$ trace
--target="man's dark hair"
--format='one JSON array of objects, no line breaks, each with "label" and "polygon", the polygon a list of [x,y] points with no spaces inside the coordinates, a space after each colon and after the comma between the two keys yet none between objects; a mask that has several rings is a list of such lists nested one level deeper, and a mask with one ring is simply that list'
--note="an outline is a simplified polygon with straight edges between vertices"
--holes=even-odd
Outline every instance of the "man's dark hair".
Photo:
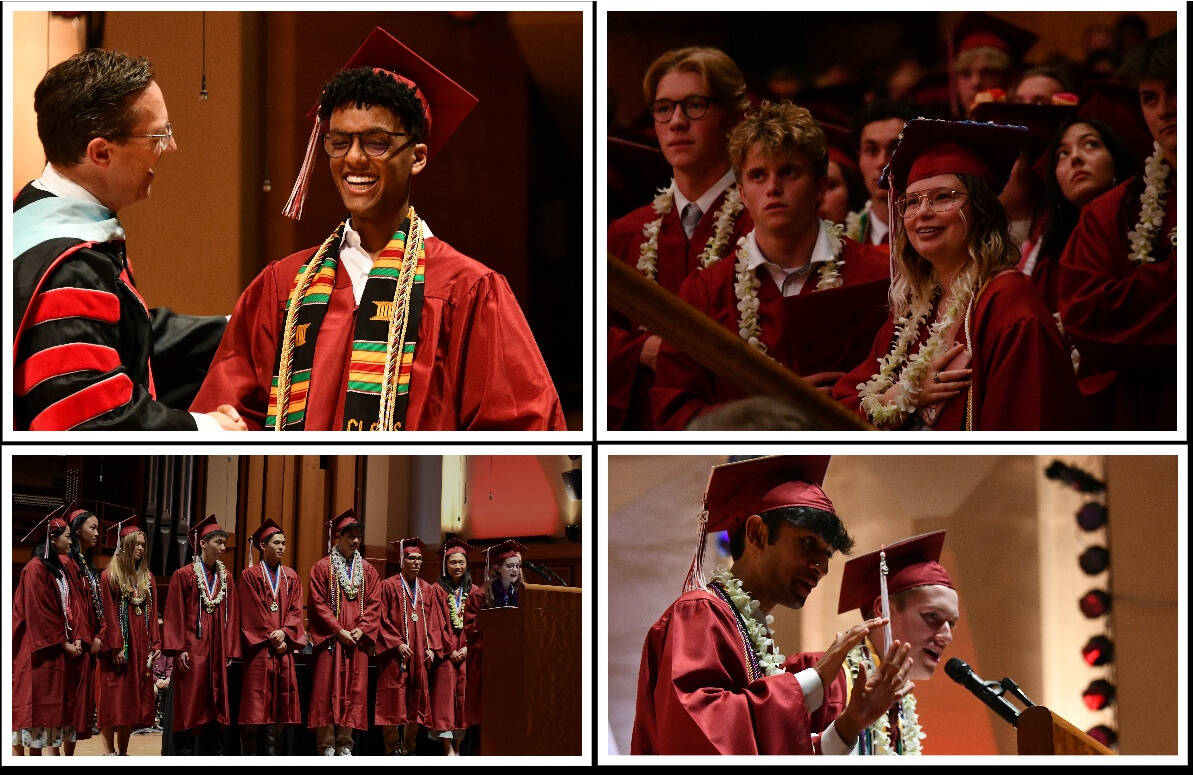
[{"label": "man's dark hair", "polygon": [[367,66],[341,71],[325,85],[319,102],[318,117],[325,122],[336,109],[350,105],[361,109],[376,106],[390,110],[400,121],[403,129],[408,132],[415,142],[424,142],[427,128],[425,111],[413,88],[386,75],[380,74]]},{"label": "man's dark hair", "polygon": [[1174,85],[1177,78],[1177,54],[1176,50],[1177,38],[1175,29],[1167,33],[1153,38],[1126,55],[1121,72],[1122,79],[1135,87],[1144,79],[1157,79]]},{"label": "man's dark hair", "polygon": [[1074,92],[1075,88],[1073,79],[1067,69],[1054,65],[1041,65],[1026,69],[1016,80],[1015,89],[1027,78],[1034,76],[1042,76],[1057,81],[1061,86],[1061,92]]},{"label": "man's dark hair", "polygon": [[[831,512],[809,506],[791,506],[773,509],[759,515],[768,529],[768,545],[776,542],[780,524],[803,528],[812,531],[828,544],[832,549],[846,555],[853,549],[854,541],[837,515]],[[730,536],[730,552],[734,560],[739,559],[744,551],[746,526],[744,521]]]},{"label": "man's dark hair", "polygon": [[131,104],[154,79],[151,62],[143,57],[132,57],[121,52],[101,49],[89,49],[56,65],[47,72],[35,89],[34,100],[38,132],[47,161],[59,166],[73,166],[83,161],[88,143],[96,137],[119,138],[131,132],[137,117],[129,110]]},{"label": "man's dark hair", "polygon": [[886,99],[879,99],[862,106],[854,115],[851,127],[851,143],[854,150],[860,149],[862,131],[869,124],[877,121],[898,118],[906,122],[925,115],[924,109],[907,101]]}]

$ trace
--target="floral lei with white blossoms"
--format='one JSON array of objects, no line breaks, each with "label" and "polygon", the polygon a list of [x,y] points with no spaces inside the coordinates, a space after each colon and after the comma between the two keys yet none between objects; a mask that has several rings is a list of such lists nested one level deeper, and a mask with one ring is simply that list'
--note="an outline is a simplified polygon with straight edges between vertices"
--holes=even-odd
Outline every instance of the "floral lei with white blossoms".
[{"label": "floral lei with white blossoms", "polygon": [[[900,736],[902,747],[902,755],[923,755],[920,741],[926,738],[921,728],[916,710],[916,700],[913,694],[909,692],[900,701]],[[890,734],[890,722],[887,714],[883,714],[876,722],[867,728],[871,735],[874,755],[898,755],[897,751],[892,745]],[[871,658],[867,647],[864,642],[851,650],[846,657],[846,666],[855,681],[859,675],[858,665],[865,664],[868,676],[873,676],[877,671],[877,667]]]},{"label": "floral lei with white blossoms", "polygon": [[[698,258],[702,268],[706,268],[720,260],[733,230],[736,218],[744,208],[737,185],[731,185],[727,190],[724,201],[716,213],[714,232]],[[661,217],[645,224],[642,232],[645,240],[641,247],[637,268],[651,281],[657,281],[658,238],[663,219],[674,207],[674,197],[672,193],[674,180],[671,185],[659,191],[652,203],[653,211]]]},{"label": "floral lei with white blossoms", "polygon": [[[1145,189],[1141,196],[1140,216],[1134,230],[1129,231],[1127,236],[1131,247],[1129,259],[1138,264],[1154,263],[1156,259],[1151,255],[1153,241],[1164,220],[1165,212],[1166,181],[1170,168],[1163,156],[1159,143],[1154,143],[1154,151],[1145,162],[1144,175]],[[1177,242],[1177,228],[1173,227],[1169,235],[1169,241],[1174,247]]]},{"label": "floral lei with white blossoms", "polygon": [[864,220],[868,215],[871,204],[871,200],[867,200],[865,204],[860,210],[847,213],[844,224],[845,230],[845,235],[856,241],[861,241],[865,225]]},{"label": "floral lei with white blossoms", "polygon": [[712,581],[720,585],[744,621],[749,639],[764,675],[776,675],[783,672],[782,665],[785,659],[774,642],[770,626],[773,622],[773,616],[767,614],[761,622],[756,616],[760,609],[760,603],[752,598],[742,587],[742,582],[734,576],[729,568],[718,568],[712,576]]},{"label": "floral lei with white blossoms", "polygon": [[364,575],[361,566],[361,556],[359,551],[354,552],[351,563],[351,573],[346,572],[345,559],[339,550],[339,546],[334,546],[330,556],[330,563],[341,588],[349,599],[354,599],[362,584]]},{"label": "floral lei with white blossoms", "polygon": [[221,585],[218,594],[213,598],[209,597],[205,571],[200,557],[196,556],[193,563],[193,569],[199,584],[200,600],[208,614],[212,613],[225,598],[227,589],[227,578],[226,569],[222,561],[216,559],[216,571]]},{"label": "floral lei with white blossoms", "polygon": [[[766,345],[760,341],[761,327],[758,316],[759,304],[758,293],[760,282],[755,271],[749,270],[749,254],[747,237],[738,239],[735,269],[736,277],[734,286],[739,314],[739,334],[748,344],[763,353],[767,353]],[[826,230],[833,259],[821,263],[816,291],[840,287],[844,284],[839,271],[845,262],[840,259],[844,248],[843,234],[846,227],[822,219],[820,222]]]},{"label": "floral lei with white blossoms", "polygon": [[[974,295],[974,278],[967,274],[954,284],[943,315],[930,327],[931,335],[915,354],[908,356],[907,351],[917,336],[920,325],[929,313],[930,302],[908,312],[897,325],[895,345],[885,358],[878,359],[879,369],[868,382],[857,384],[862,407],[875,425],[887,425],[903,421],[915,408],[915,399],[921,391],[926,371],[943,346],[944,337],[952,328],[962,310],[967,308]],[[882,402],[882,396],[894,383],[892,375],[897,366],[905,363],[898,382],[900,388],[892,404]]]}]

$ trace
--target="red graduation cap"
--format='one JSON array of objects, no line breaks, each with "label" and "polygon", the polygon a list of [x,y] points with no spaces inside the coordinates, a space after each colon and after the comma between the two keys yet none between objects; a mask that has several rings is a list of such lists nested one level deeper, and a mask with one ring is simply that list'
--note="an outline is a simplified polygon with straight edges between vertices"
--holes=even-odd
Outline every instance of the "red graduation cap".
[{"label": "red graduation cap", "polygon": [[488,579],[490,562],[500,563],[512,556],[517,555],[524,557],[527,551],[525,546],[513,539],[509,539],[498,544],[485,548],[485,578]]},{"label": "red graduation cap", "polygon": [[705,537],[708,532],[734,531],[752,515],[790,506],[807,506],[835,513],[835,508],[821,487],[830,460],[830,456],[809,456],[777,455],[718,465],[712,468],[704,499],[704,505],[696,553],[685,579],[684,591],[704,587],[703,568]]},{"label": "red graduation cap", "polygon": [[421,555],[422,551],[426,544],[419,537],[410,537],[388,542],[399,549],[400,559],[404,559],[407,554],[416,552]]},{"label": "red graduation cap", "polygon": [[[370,67],[379,74],[383,74],[411,87],[424,107],[427,126],[426,139],[428,161],[434,157],[478,102],[477,98],[383,29],[377,26],[340,70],[346,70],[359,67]],[[309,184],[311,170],[321,134],[325,127],[318,117],[318,99],[306,115],[314,124],[303,163],[283,214],[295,219],[300,219]]]},{"label": "red graduation cap", "polygon": [[1001,125],[1026,127],[1028,131],[1026,147],[1029,162],[1034,164],[1039,157],[1046,152],[1060,126],[1077,111],[1077,107],[1066,105],[1047,105],[999,102],[979,104],[974,110],[973,117],[975,121],[995,123]]},{"label": "red graduation cap", "polygon": [[111,534],[111,543],[105,542],[106,545],[114,549],[116,554],[120,554],[120,544],[125,536],[138,532],[143,532],[139,516],[134,513],[124,519],[117,521],[106,529],[105,536]]},{"label": "red graduation cap", "polygon": [[1089,85],[1083,94],[1077,113],[1077,118],[1098,120],[1108,125],[1130,151],[1138,166],[1152,153],[1154,141],[1143,117],[1137,90],[1123,84],[1105,82]]},{"label": "red graduation cap", "polygon": [[94,515],[94,513],[89,509],[84,508],[77,505],[77,500],[72,500],[65,510],[67,523],[73,524],[76,518],[82,515]]},{"label": "red graduation cap", "polygon": [[967,50],[986,47],[1001,51],[1009,56],[1015,64],[1019,63],[1038,39],[1038,35],[1020,26],[985,12],[973,11],[965,14],[954,29],[951,39],[955,56]]},{"label": "red graduation cap", "polygon": [[941,585],[955,589],[948,572],[938,563],[947,531],[942,530],[915,536],[889,545],[883,549],[850,559],[844,566],[838,613],[843,613],[871,605],[880,595],[880,553],[884,551],[888,569],[887,590],[890,595],[920,586]]},{"label": "red graduation cap", "polygon": [[216,532],[224,532],[220,526],[215,515],[211,514],[195,525],[191,527],[188,533],[191,538],[192,549],[194,553],[198,554],[198,544],[212,534]]},{"label": "red graduation cap", "polygon": [[250,540],[252,545],[257,547],[263,550],[265,542],[269,540],[273,535],[284,532],[280,525],[267,517],[251,536]]},{"label": "red graduation cap", "polygon": [[[44,517],[21,539],[19,543],[36,543],[42,540],[49,532],[70,526],[65,516],[68,506],[72,504],[64,504],[52,511]],[[47,541],[43,558],[48,557],[49,551],[49,542]]]},{"label": "red graduation cap", "polygon": [[343,512],[326,523],[328,527],[328,552],[330,552],[333,541],[333,536],[338,536],[351,527],[361,528],[361,523],[354,509],[350,507]]},{"label": "red graduation cap", "polygon": [[446,561],[449,556],[453,554],[462,554],[466,555],[474,548],[461,538],[455,537],[445,542],[441,548],[440,552],[442,556],[442,575],[446,575]]},{"label": "red graduation cap", "polygon": [[880,185],[897,193],[904,191],[910,182],[940,174],[969,174],[984,180],[996,194],[1002,191],[1009,179],[1012,168],[1028,138],[1028,128],[1021,126],[1010,126],[988,123],[918,118],[907,123],[900,135],[900,140],[880,180]]}]

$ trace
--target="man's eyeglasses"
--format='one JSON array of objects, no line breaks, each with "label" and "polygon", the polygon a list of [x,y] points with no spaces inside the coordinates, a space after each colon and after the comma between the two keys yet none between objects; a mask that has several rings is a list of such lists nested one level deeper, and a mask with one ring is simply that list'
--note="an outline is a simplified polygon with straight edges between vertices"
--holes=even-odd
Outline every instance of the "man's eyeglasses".
[{"label": "man's eyeglasses", "polygon": [[155,151],[159,153],[163,152],[168,148],[174,137],[171,123],[167,122],[164,133],[136,135],[125,135],[122,137],[131,138],[155,138],[157,141]]},{"label": "man's eyeglasses", "polygon": [[[396,142],[394,138],[408,136],[403,132],[391,132],[375,129],[362,132],[352,133],[336,131],[327,131],[323,137],[323,146],[326,153],[333,158],[339,158],[345,156],[351,148],[355,138],[359,138],[361,147],[366,155],[373,157],[380,157],[386,155],[393,149]],[[399,147],[400,150],[410,144],[411,140]]]},{"label": "man's eyeglasses", "polygon": [[909,218],[918,214],[924,202],[928,202],[934,212],[939,214],[949,211],[959,204],[968,194],[964,191],[960,191],[943,188],[938,188],[930,191],[906,194],[896,200],[895,205],[897,211],[902,218]]},{"label": "man's eyeglasses", "polygon": [[716,101],[710,97],[699,95],[691,95],[678,102],[666,99],[655,100],[650,107],[653,118],[656,123],[665,123],[671,120],[676,107],[680,105],[683,115],[689,120],[695,121],[703,118],[707,113],[711,104]]}]

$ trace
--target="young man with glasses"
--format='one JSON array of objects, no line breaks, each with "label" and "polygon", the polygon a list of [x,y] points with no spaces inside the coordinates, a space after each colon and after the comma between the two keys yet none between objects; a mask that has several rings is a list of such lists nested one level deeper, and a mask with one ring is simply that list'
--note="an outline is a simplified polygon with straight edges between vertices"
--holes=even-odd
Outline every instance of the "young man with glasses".
[{"label": "young man with glasses", "polygon": [[565,424],[556,391],[533,336],[505,278],[439,240],[411,205],[413,182],[476,103],[475,98],[379,27],[325,88],[311,115],[315,123],[305,162],[285,213],[300,218],[314,158],[321,148],[329,159],[332,178],[348,215],[322,244],[269,264],[238,299],[225,337],[192,408],[231,403],[253,430],[565,430]]},{"label": "young man with glasses", "polygon": [[[808,110],[786,101],[753,109],[729,136],[729,152],[741,195],[754,229],[719,263],[686,279],[678,292],[683,299],[755,347],[817,386],[831,386],[841,374],[860,358],[885,318],[883,303],[887,291],[888,261],[884,250],[842,237],[843,228],[817,216],[827,185],[828,147],[825,135]],[[738,388],[666,343],[661,350],[652,394],[655,428],[681,431],[699,415],[745,395]]]},{"label": "young man with glasses", "polygon": [[[687,276],[728,256],[752,225],[738,194],[730,164],[727,143],[728,134],[748,106],[744,79],[737,65],[719,49],[694,47],[666,51],[649,67],[644,80],[644,96],[652,114],[661,152],[673,171],[672,184],[650,203],[613,222],[608,228],[608,252],[641,271],[647,277],[675,294]],[[619,316],[611,315],[608,330],[608,423],[610,429],[652,429],[650,388],[654,380],[660,337]]]},{"label": "young man with glasses", "polygon": [[225,318],[176,315],[165,309],[149,310],[136,288],[118,212],[149,196],[156,166],[165,154],[177,149],[162,92],[154,78],[150,61],[117,52],[91,48],[49,69],[34,93],[38,132],[48,162],[41,177],[23,187],[13,202],[14,301],[18,327],[14,336],[14,417],[17,430],[244,430],[244,425],[231,407],[213,405],[207,415],[189,413],[163,402],[186,404],[196,388],[179,369],[154,370],[150,358],[188,364],[191,374],[208,362],[225,328]]}]

